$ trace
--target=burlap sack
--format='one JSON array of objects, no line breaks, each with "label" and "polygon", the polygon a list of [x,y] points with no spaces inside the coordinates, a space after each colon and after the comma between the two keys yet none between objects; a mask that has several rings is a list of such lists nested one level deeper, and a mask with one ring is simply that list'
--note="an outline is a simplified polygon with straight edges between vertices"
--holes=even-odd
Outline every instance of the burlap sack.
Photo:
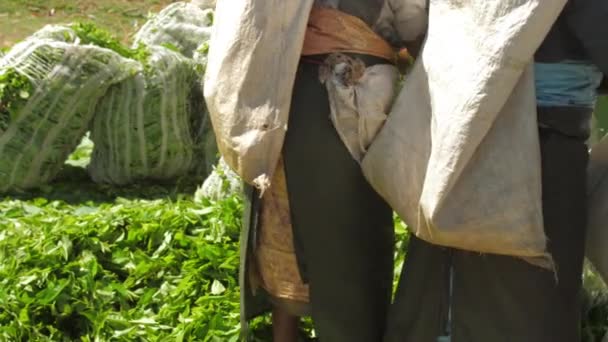
[{"label": "burlap sack", "polygon": [[278,162],[287,126],[292,91],[309,15],[314,0],[219,0],[217,4],[205,79],[205,97],[220,151],[229,166],[237,172],[245,181],[263,190],[267,187]]},{"label": "burlap sack", "polygon": [[519,256],[544,266],[551,266],[543,229],[541,195],[540,155],[537,129],[533,75],[529,66],[537,49],[561,11],[566,1],[518,0],[489,1],[483,0],[431,0],[428,35],[422,54],[409,77],[385,125],[372,144],[362,164],[367,179],[407,223],[417,236],[432,243],[473,251]]},{"label": "burlap sack", "polygon": [[398,77],[399,77],[397,68],[389,64],[380,64],[367,67],[360,60],[339,54],[332,54],[321,68],[321,82],[325,84],[328,94],[330,109],[330,117],[338,134],[346,147],[356,161],[360,162],[374,138],[384,123],[396,92]]}]

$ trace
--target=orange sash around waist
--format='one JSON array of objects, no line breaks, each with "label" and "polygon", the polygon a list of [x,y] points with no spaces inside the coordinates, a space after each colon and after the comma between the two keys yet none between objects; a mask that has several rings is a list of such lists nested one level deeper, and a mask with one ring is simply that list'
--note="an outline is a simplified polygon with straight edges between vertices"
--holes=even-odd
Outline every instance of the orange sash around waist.
[{"label": "orange sash around waist", "polygon": [[337,53],[355,53],[373,56],[382,58],[392,62],[396,61],[397,54],[386,41],[377,34],[362,20],[356,17],[332,8],[316,6],[311,11],[304,42],[302,56],[306,56]]}]

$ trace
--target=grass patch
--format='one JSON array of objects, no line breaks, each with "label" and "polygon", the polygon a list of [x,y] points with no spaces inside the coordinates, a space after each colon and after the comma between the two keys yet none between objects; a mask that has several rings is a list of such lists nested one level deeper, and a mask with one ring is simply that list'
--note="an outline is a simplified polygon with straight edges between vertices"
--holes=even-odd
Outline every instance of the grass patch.
[{"label": "grass patch", "polygon": [[0,4],[0,48],[9,47],[20,41],[47,24],[69,23],[79,21],[91,21],[115,35],[124,43],[128,42],[133,34],[146,20],[151,13],[156,13],[169,4],[176,1],[164,0],[146,0],[140,1],[118,0],[105,0],[101,1],[87,0],[2,0]]}]

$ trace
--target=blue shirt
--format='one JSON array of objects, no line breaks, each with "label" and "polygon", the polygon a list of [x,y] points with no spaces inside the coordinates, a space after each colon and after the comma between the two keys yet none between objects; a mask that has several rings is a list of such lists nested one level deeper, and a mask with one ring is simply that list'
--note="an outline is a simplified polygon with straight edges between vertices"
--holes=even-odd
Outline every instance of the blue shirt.
[{"label": "blue shirt", "polygon": [[535,63],[535,78],[537,105],[541,107],[579,107],[594,108],[597,98],[597,89],[601,82],[603,75],[599,68],[589,62],[579,61],[565,61],[558,63]]}]

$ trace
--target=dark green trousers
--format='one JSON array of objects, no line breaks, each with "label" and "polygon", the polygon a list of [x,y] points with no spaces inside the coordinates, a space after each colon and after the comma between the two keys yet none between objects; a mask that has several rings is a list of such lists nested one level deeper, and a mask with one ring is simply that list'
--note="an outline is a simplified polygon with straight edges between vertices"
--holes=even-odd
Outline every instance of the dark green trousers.
[{"label": "dark green trousers", "polygon": [[545,231],[549,240],[548,248],[556,263],[557,273],[534,266],[516,258],[494,255],[484,255],[435,246],[412,236],[406,261],[390,316],[385,342],[436,342],[439,336],[451,336],[451,342],[580,342],[581,283],[584,252],[586,217],[586,172],[588,152],[585,142],[588,134],[588,110],[554,108],[539,110],[540,138],[542,165],[543,204]]},{"label": "dark green trousers", "polygon": [[[294,89],[289,124],[283,152],[294,234],[294,242],[302,276],[310,286],[311,309],[316,331],[321,342],[366,342],[381,341],[386,324],[386,318],[391,298],[393,267],[394,233],[391,209],[373,190],[364,178],[360,166],[351,156],[340,139],[330,119],[329,101],[325,87],[319,82],[317,65],[302,63],[299,68]],[[251,307],[245,310],[244,315],[251,316],[261,311],[256,308],[264,308],[263,302],[251,294],[245,285],[243,296]],[[245,237],[249,242],[246,247],[250,249],[255,246],[255,198],[249,218],[249,231]]]}]

